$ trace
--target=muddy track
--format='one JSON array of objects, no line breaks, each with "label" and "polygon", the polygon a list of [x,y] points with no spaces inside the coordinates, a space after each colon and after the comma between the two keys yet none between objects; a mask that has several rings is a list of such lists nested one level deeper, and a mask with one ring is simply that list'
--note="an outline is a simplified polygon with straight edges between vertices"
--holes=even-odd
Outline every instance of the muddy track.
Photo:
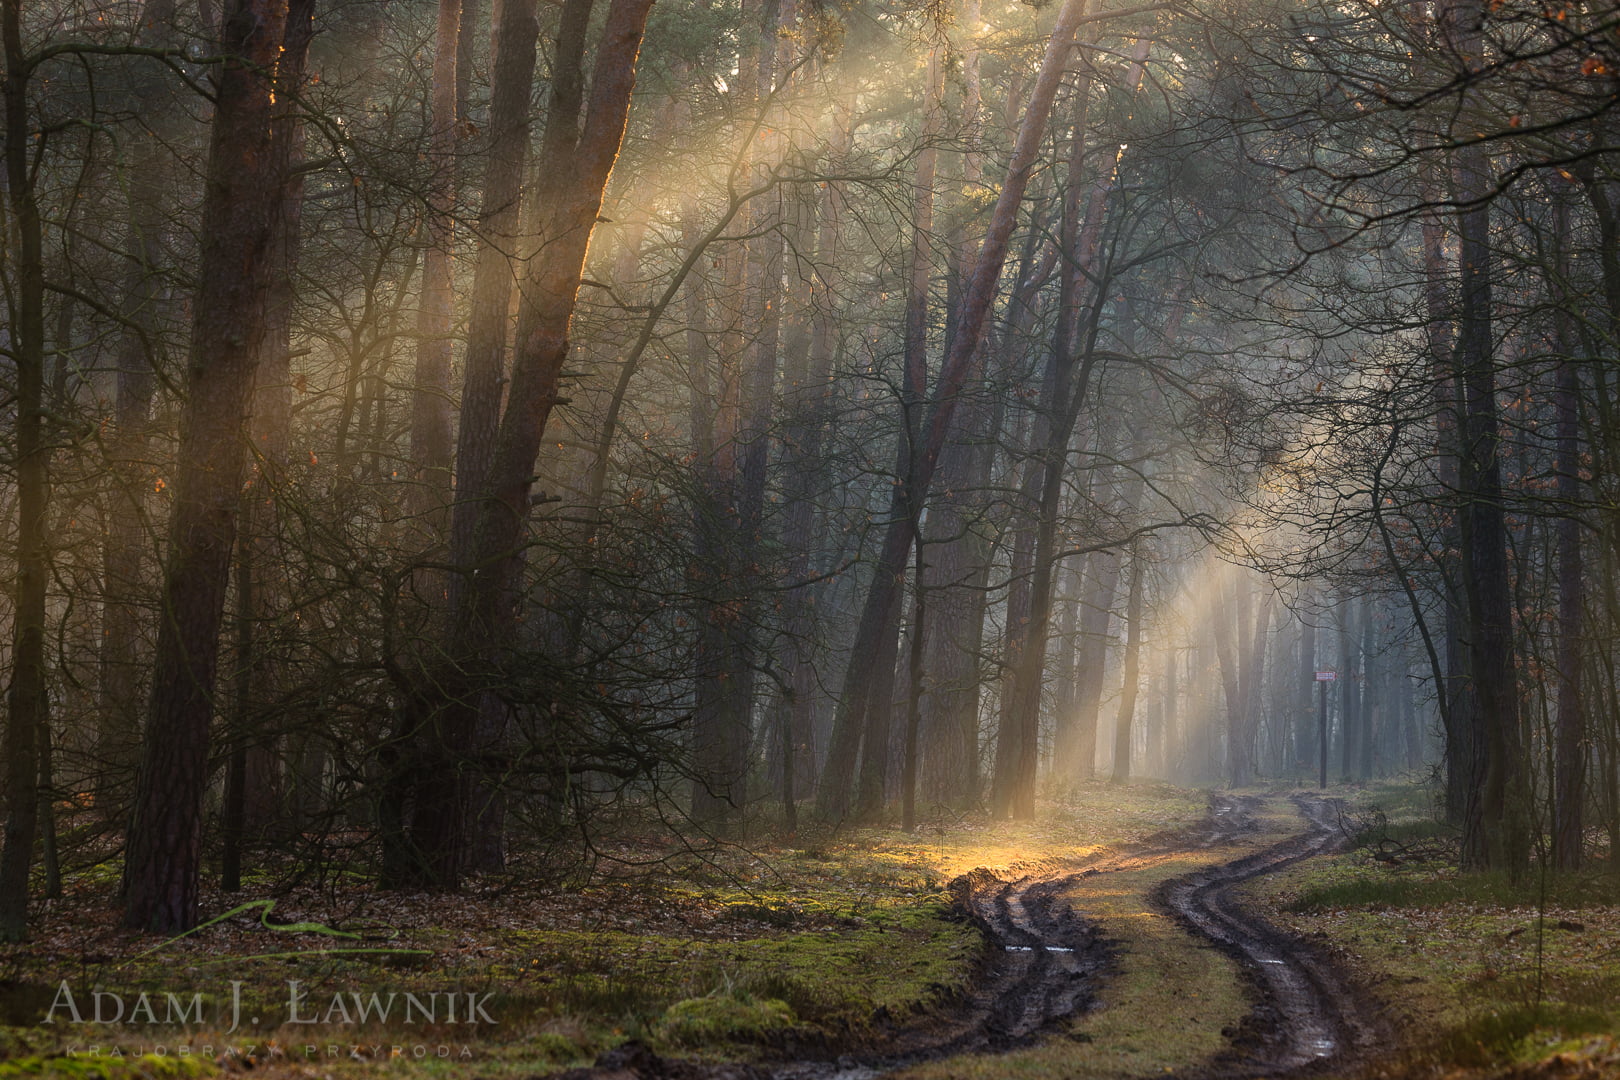
[{"label": "muddy track", "polygon": [[924,1024],[874,1030],[869,1050],[843,1053],[833,1060],[799,1060],[766,1067],[773,1080],[860,1080],[917,1063],[973,1052],[1004,1051],[1029,1043],[1090,1004],[1112,961],[1113,951],[1094,927],[1062,900],[1067,889],[1084,871],[1045,873],[1005,880],[979,869],[950,883],[958,911],[976,925],[986,940],[985,959],[971,989]]},{"label": "muddy track", "polygon": [[[1298,794],[1292,800],[1309,826],[1306,832],[1251,855],[1167,882],[1157,890],[1153,900],[1190,930],[1233,956],[1243,967],[1258,1000],[1253,1011],[1235,1035],[1233,1048],[1196,1075],[1207,1077],[1268,1076],[1313,1071],[1363,1055],[1386,1043],[1389,1028],[1366,997],[1327,957],[1306,941],[1276,928],[1240,903],[1234,890],[1243,883],[1333,849],[1341,842],[1336,801]],[[1238,817],[1251,815],[1256,799],[1233,799],[1228,813]]]},{"label": "muddy track", "polygon": [[[1264,800],[1254,796],[1213,796],[1207,821],[1195,829],[1163,834],[1144,843],[1009,880],[981,868],[954,880],[950,887],[958,911],[978,927],[986,940],[985,960],[971,989],[924,1023],[896,1026],[876,1016],[872,1033],[859,1043],[791,1042],[777,1048],[778,1062],[759,1065],[711,1065],[656,1057],[637,1043],[604,1055],[595,1068],[564,1074],[571,1078],[635,1078],[639,1080],[867,1080],[910,1065],[972,1052],[1003,1051],[1033,1042],[1092,1005],[1095,992],[1113,964],[1114,949],[1089,922],[1063,900],[1075,882],[1099,874],[1148,867],[1189,849],[1229,845],[1257,830],[1255,812]],[[1327,850],[1337,841],[1335,805],[1300,796],[1294,800],[1310,827],[1306,832],[1257,853],[1168,882],[1155,892],[1155,901],[1191,931],[1233,954],[1249,974],[1258,1002],[1227,1054],[1193,1075],[1218,1080],[1237,1075],[1278,1075],[1338,1060],[1370,1046],[1382,1032],[1355,1003],[1361,1000],[1328,962],[1303,943],[1239,909],[1230,891],[1239,884]]]}]

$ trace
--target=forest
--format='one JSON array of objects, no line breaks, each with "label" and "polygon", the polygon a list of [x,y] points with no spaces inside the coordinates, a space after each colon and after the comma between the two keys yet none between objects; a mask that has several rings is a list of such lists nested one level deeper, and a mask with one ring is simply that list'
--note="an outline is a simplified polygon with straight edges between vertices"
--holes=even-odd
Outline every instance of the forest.
[{"label": "forest", "polygon": [[[4,166],[0,221],[0,648],[5,674],[0,865],[0,1076],[175,1077],[251,1068],[359,1073],[379,1063],[343,1034],[368,1023],[361,995],[407,994],[438,1035],[406,1044],[485,1076],[730,1077],[1229,1076],[1313,1071],[1541,1068],[1558,1053],[1596,1077],[1620,1068],[1612,936],[1620,926],[1620,6],[1600,0],[65,0],[0,0]],[[149,994],[196,1003],[170,1055],[124,1009]],[[320,1062],[291,1061],[301,1007],[320,1015]],[[287,1016],[235,1053],[247,1001]],[[453,1033],[503,1009],[500,1035]]]}]

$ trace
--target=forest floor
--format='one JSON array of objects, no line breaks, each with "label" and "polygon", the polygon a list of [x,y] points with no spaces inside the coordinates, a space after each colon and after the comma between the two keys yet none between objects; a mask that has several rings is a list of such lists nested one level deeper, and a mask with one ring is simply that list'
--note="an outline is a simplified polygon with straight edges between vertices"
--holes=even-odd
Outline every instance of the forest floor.
[{"label": "forest floor", "polygon": [[[204,909],[217,914],[261,902],[166,944],[118,930],[110,868],[83,870],[40,914],[32,942],[0,951],[0,1077],[172,1077],[247,1072],[278,1077],[353,1077],[386,1071],[490,1077],[579,1076],[857,1080],[889,1072],[911,1078],[1216,1077],[1324,1070],[1318,1056],[1380,1076],[1502,1072],[1620,1076],[1616,1029],[1620,911],[1606,882],[1578,876],[1529,885],[1457,877],[1418,789],[1335,790],[1346,809],[1287,793],[1218,795],[1154,784],[1089,785],[1045,804],[1036,823],[997,823],[939,814],[910,836],[895,829],[842,830],[695,852],[652,834],[611,847],[589,886],[549,890],[495,881],[456,899],[397,896],[338,874],[291,891],[208,895]],[[1236,942],[1256,925],[1261,911],[1278,934]],[[1293,1003],[1301,992],[1351,1006]],[[1353,833],[1363,846],[1333,853]]]}]

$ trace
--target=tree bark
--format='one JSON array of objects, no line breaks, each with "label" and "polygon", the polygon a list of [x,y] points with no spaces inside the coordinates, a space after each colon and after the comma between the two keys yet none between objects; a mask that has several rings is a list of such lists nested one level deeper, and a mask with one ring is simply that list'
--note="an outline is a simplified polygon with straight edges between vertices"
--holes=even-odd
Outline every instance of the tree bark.
[{"label": "tree bark", "polygon": [[[1512,582],[1498,448],[1500,439],[1492,329],[1492,265],[1490,225],[1493,178],[1487,148],[1468,134],[1455,154],[1459,244],[1460,305],[1455,357],[1462,392],[1463,418],[1459,487],[1463,499],[1461,536],[1468,611],[1468,651],[1471,679],[1476,695],[1484,769],[1478,826],[1463,833],[1464,860],[1470,866],[1498,868],[1517,874],[1529,857],[1529,830],[1512,620]],[[1468,70],[1483,66],[1482,0],[1450,0],[1445,13],[1448,38]]]},{"label": "tree bark", "polygon": [[202,217],[197,287],[158,645],[154,663],[154,687],[136,804],[128,838],[124,879],[125,923],[129,928],[171,933],[191,928],[196,923],[202,832],[202,797],[207,783],[209,735],[221,627],[243,479],[245,421],[263,337],[276,228],[282,206],[282,184],[272,171],[278,158],[273,74],[281,60],[288,23],[310,19],[311,0],[230,0],[221,23],[221,64]]}]

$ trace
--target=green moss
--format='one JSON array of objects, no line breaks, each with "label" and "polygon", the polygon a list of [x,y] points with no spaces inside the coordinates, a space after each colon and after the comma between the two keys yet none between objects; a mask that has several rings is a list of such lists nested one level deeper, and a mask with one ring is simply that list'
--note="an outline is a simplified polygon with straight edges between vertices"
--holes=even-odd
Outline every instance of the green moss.
[{"label": "green moss", "polygon": [[212,1075],[216,1071],[210,1062],[194,1057],[163,1056],[152,1054],[124,1058],[100,1055],[77,1054],[65,1056],[28,1057],[0,1063],[0,1080],[145,1080],[185,1080]]},{"label": "green moss", "polygon": [[530,931],[520,935],[527,956],[524,994],[532,1009],[553,1015],[587,1016],[622,1026],[660,1017],[671,1004],[731,991],[784,1001],[804,1021],[833,1028],[861,1027],[878,1008],[895,1017],[910,1015],[964,988],[982,945],[973,928],[952,920],[940,903],[912,904],[870,910],[861,929],[823,929],[740,940],[695,940],[614,932]]},{"label": "green moss", "polygon": [[568,1036],[560,1033],[547,1031],[539,1033],[526,1041],[525,1050],[543,1060],[559,1063],[567,1063],[588,1055],[588,1050]]},{"label": "green moss", "polygon": [[656,1029],[657,1037],[667,1043],[683,1046],[698,1045],[720,1041],[756,1041],[770,1033],[792,1027],[797,1020],[789,1004],[777,999],[758,998],[746,993],[724,993],[679,1001],[669,1006]]}]

